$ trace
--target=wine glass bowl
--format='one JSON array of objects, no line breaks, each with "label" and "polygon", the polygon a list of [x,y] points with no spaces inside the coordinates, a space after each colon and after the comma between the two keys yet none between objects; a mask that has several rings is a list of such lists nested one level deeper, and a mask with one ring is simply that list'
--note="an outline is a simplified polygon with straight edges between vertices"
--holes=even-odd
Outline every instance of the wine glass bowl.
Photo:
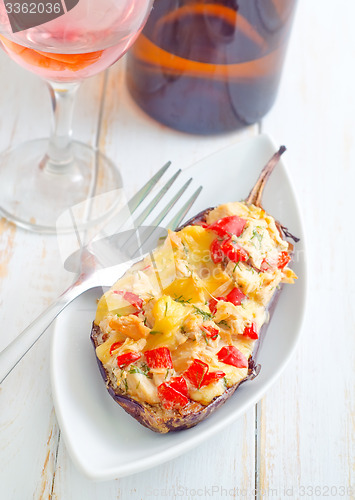
[{"label": "wine glass bowl", "polygon": [[[43,0],[43,2],[20,3],[8,2],[0,3],[0,44],[9,57],[22,67],[36,74],[46,81],[50,91],[54,116],[52,132],[49,138],[30,141],[0,155],[0,208],[7,218],[28,229],[50,233],[56,231],[56,222],[61,213],[71,207],[94,196],[120,188],[122,184],[119,172],[110,160],[94,148],[71,139],[71,125],[75,94],[82,80],[100,73],[118,60],[130,47],[140,32],[150,11],[153,0],[81,0],[67,12],[58,10],[69,3],[59,0]],[[27,29],[19,29],[34,22],[21,10],[26,6],[37,9],[48,9],[52,19],[48,20],[38,12],[37,21],[42,22]],[[91,214],[90,220],[81,220],[78,225],[88,225],[105,216],[114,207],[102,206],[102,213]],[[53,8],[57,5],[58,15],[54,17]]]},{"label": "wine glass bowl", "polygon": [[[4,49],[12,59],[20,65],[46,79],[63,82],[68,81],[76,81],[92,76],[105,69],[119,59],[128,49],[138,34],[144,23],[151,2],[147,0],[131,0],[127,1],[107,0],[94,1],[88,0],[80,0],[78,4],[70,11],[48,22],[29,29],[13,33],[9,22],[0,26],[1,40]],[[0,9],[6,9],[7,2]],[[5,19],[3,14],[0,19]]]}]

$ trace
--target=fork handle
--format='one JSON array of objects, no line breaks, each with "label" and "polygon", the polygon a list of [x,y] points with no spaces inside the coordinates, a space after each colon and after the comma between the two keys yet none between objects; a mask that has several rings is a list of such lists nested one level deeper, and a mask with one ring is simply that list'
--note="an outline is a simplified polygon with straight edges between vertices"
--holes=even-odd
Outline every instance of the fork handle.
[{"label": "fork handle", "polygon": [[44,311],[8,345],[4,350],[0,352],[0,385],[12,370],[22,358],[31,348],[52,323],[63,309],[83,291],[77,282],[71,286],[53,303]]}]

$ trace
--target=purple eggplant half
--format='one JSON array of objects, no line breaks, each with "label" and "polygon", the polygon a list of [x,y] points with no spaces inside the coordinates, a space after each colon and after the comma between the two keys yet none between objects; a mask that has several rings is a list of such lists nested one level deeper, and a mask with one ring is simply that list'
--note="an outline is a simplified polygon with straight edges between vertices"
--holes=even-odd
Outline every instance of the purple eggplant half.
[{"label": "purple eggplant half", "polygon": [[[252,379],[257,375],[260,369],[255,360],[256,353],[267,327],[268,321],[264,321],[257,334],[251,337],[252,327],[245,327],[244,333],[248,330],[251,339],[257,339],[253,344],[253,349],[244,365],[245,371],[240,379],[231,386],[225,385],[223,392],[207,402],[192,398],[187,401],[185,392],[187,379],[189,387],[194,383],[198,393],[200,387],[196,381],[196,371],[191,377],[191,368],[171,380],[175,380],[175,385],[163,382],[159,387],[170,388],[178,389],[178,394],[185,400],[184,404],[160,402],[149,402],[140,400],[140,398],[129,393],[120,386],[114,378],[112,370],[106,369],[97,354],[97,360],[100,371],[109,393],[122,408],[144,426],[154,431],[161,433],[186,429],[194,426],[203,420],[228,400],[243,381]],[[262,209],[261,201],[263,191],[267,181],[285,149],[283,145],[274,155],[263,169],[255,185],[244,202],[247,207],[253,206]],[[236,268],[240,258],[245,266],[249,266],[251,272],[257,275],[268,271],[267,267],[268,263],[256,264],[249,258],[242,259],[243,253],[236,257],[235,244],[232,253],[223,255],[224,260],[219,258],[220,247],[228,243],[229,236],[222,241],[219,235],[216,239],[219,248],[213,257],[219,265],[226,265],[226,259],[230,266],[232,261]],[[279,222],[273,221],[286,250],[282,252],[282,257],[287,264],[291,259],[293,251],[293,244],[285,238],[290,237],[296,242],[297,238],[293,237]],[[191,219],[176,230],[177,234],[182,230],[190,226],[206,226],[209,214],[215,209],[208,208]],[[96,350],[106,341],[108,335],[94,321],[91,333],[91,340]],[[269,318],[275,307],[282,286],[278,286],[264,307]],[[260,242],[261,235],[254,229],[251,239],[252,245],[257,246]],[[239,366],[234,361],[230,361],[228,356],[223,358],[221,363],[234,364],[233,367]],[[201,325],[209,335],[213,328]],[[117,357],[118,366],[123,359],[126,354]],[[176,383],[185,383],[185,390],[179,388]],[[219,371],[213,371],[212,375],[218,378]],[[221,359],[223,348],[218,353],[218,359]],[[151,366],[158,367],[156,358]],[[159,352],[158,348],[146,352]],[[116,344],[112,344],[110,352],[115,348]],[[228,301],[218,296],[217,300],[222,299],[226,302]],[[197,307],[193,306],[197,311],[201,312]],[[141,369],[136,368],[136,371],[142,372]],[[205,342],[212,341],[209,337]],[[221,323],[228,323],[222,319]],[[228,335],[228,331],[225,331],[224,335]],[[205,364],[200,361],[201,367]],[[119,341],[116,346],[121,346]],[[150,333],[158,333],[151,330]],[[135,369],[134,363],[131,368]],[[228,259],[224,256],[228,254]],[[178,296],[175,301],[179,301]]]}]

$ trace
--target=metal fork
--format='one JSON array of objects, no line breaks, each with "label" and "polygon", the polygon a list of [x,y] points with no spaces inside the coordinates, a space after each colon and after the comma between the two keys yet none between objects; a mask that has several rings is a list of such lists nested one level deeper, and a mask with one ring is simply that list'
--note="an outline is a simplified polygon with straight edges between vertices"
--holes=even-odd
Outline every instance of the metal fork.
[{"label": "metal fork", "polygon": [[[107,267],[101,254],[109,250],[118,250],[110,247],[114,244],[111,236],[100,240],[103,244],[98,246],[91,242],[81,248],[79,273],[73,284],[59,296],[57,300],[51,305],[11,342],[0,354],[0,384],[2,382],[22,358],[31,348],[65,307],[84,292],[97,286],[108,286],[113,284],[131,265],[133,261]],[[169,161],[128,201],[129,212],[134,213],[156,185],[170,165]],[[135,220],[135,225],[140,225],[153,213],[163,197],[181,172],[179,171],[171,177],[141,214]],[[156,216],[151,226],[151,236],[154,228],[158,226],[169,213],[185,191],[192,179],[190,179],[173,197]],[[177,228],[201,192],[202,187],[200,186],[165,227],[171,229]],[[124,224],[120,221],[119,229]]]}]

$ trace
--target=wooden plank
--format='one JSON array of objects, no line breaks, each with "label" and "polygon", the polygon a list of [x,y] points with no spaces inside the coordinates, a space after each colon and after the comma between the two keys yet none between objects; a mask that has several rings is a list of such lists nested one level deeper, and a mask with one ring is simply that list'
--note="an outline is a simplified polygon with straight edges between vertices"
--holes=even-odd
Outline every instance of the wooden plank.
[{"label": "wooden plank", "polygon": [[[27,498],[28,493],[33,491],[46,492],[51,487],[53,463],[53,455],[56,449],[57,428],[50,394],[48,353],[50,340],[49,336],[44,336],[19,364],[1,386],[0,399],[0,438],[2,445],[0,452],[1,481],[4,491],[9,492],[9,498]],[[60,273],[52,271],[62,265],[55,257],[50,244],[45,245],[50,257],[43,259],[43,248],[36,239],[21,231],[17,231],[14,249],[14,255],[11,260],[11,273],[1,284],[2,307],[0,313],[2,324],[6,325],[6,329],[2,331],[1,342],[3,348],[13,338],[43,309],[47,306],[50,299],[58,294],[60,285],[64,280]],[[49,271],[51,265],[53,270]]]},{"label": "wooden plank", "polygon": [[[0,389],[0,462],[2,493],[6,498],[23,499],[32,498],[41,499],[50,497],[55,467],[58,439],[58,428],[53,408],[49,378],[49,361],[50,335],[46,334],[26,356],[3,383]],[[42,236],[23,231],[2,220],[0,224],[0,295],[1,299],[0,322],[5,326],[0,333],[0,350],[14,338],[71,282],[72,276],[64,271],[56,237]],[[0,107],[2,111],[0,123],[0,148],[4,149],[26,140],[48,135],[50,123],[50,100],[42,81],[13,64],[1,51],[0,56],[0,71],[4,77],[0,79]],[[83,120],[78,109],[73,126],[81,130],[81,139],[94,143],[99,99],[92,100],[92,94],[100,95],[102,76],[84,87],[81,98],[91,104],[87,108]]]},{"label": "wooden plank", "polygon": [[[282,377],[264,399],[261,406],[260,455],[260,490],[275,490],[278,498],[317,498],[354,498],[355,490],[354,418],[355,414],[355,363],[354,310],[353,306],[354,288],[351,282],[352,250],[355,240],[352,224],[352,201],[354,181],[355,143],[352,132],[354,116],[353,97],[354,77],[349,71],[349,63],[355,55],[355,32],[351,25],[355,10],[354,4],[340,1],[335,11],[331,2],[300,2],[282,87],[277,104],[282,113],[271,113],[264,122],[264,128],[278,141],[288,145],[287,162],[300,199],[308,246],[307,258],[310,272],[307,313],[302,338],[296,355]],[[330,36],[338,15],[342,17],[335,36]]]},{"label": "wooden plank", "polygon": [[224,496],[235,497],[238,491],[252,493],[254,489],[254,409],[252,409],[241,418],[218,434],[195,449],[172,461],[144,472],[116,480],[99,483],[92,483],[83,476],[66,457],[65,448],[61,444],[54,487],[54,498],[72,500],[83,498],[88,500],[104,498],[108,500],[114,499],[147,500],[159,498],[179,499],[206,498],[211,497],[220,498]]},{"label": "wooden plank", "polygon": [[[354,237],[351,204],[354,177],[355,143],[353,137],[353,98],[354,78],[349,69],[355,50],[353,21],[355,10],[351,2],[339,1],[335,9],[329,0],[300,3],[289,55],[278,101],[263,125],[265,131],[288,146],[287,162],[302,205],[308,243],[308,258],[312,272],[309,288],[309,305],[302,341],[294,358],[280,379],[258,406],[257,473],[259,497],[288,498],[316,497],[355,498],[349,486],[354,486],[354,413],[354,291],[351,274]],[[161,491],[154,495],[156,484],[165,491],[178,486],[188,488],[188,493],[203,486],[242,487],[249,488],[246,498],[252,498],[255,474],[253,449],[255,412],[251,410],[233,426],[186,455],[145,473],[115,481],[92,484],[75,469],[61,440],[57,458],[58,429],[54,419],[48,379],[48,359],[49,339],[47,335],[16,369],[0,389],[0,465],[2,490],[7,498],[48,498],[53,488],[53,498],[78,499],[150,498],[165,498]],[[167,159],[173,159],[176,167],[184,167],[210,153],[241,138],[243,134],[232,134],[215,138],[201,138],[170,131],[147,118],[131,101],[123,85],[122,65],[115,65],[110,74],[100,146],[121,168],[128,192],[132,192]],[[23,328],[71,279],[62,270],[56,241],[33,236],[0,222],[0,322],[7,327],[0,335],[0,349]],[[49,124],[50,99],[43,98],[43,84],[0,54],[0,71],[4,77],[0,81],[0,147],[4,148],[28,138],[46,135]],[[94,141],[96,123],[95,116],[103,81],[102,76],[85,83],[79,95],[74,132],[83,140]]]}]

